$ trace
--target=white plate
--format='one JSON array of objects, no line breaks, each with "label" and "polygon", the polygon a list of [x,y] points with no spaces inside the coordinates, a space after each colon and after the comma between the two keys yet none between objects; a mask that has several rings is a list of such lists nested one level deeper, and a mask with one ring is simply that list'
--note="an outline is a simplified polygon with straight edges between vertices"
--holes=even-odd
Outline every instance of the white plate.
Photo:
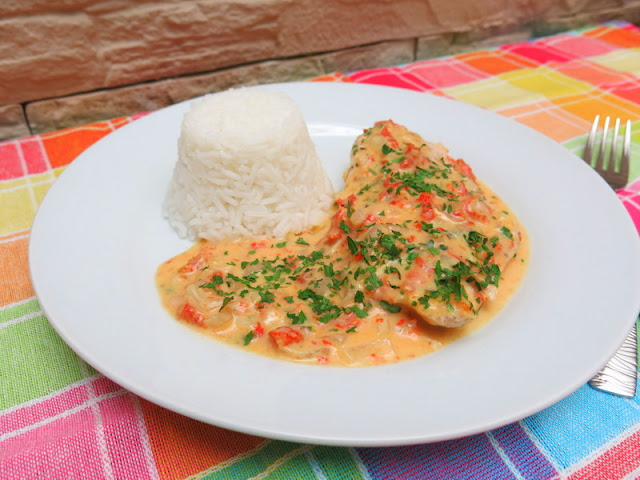
[{"label": "white plate", "polygon": [[105,375],[148,400],[195,419],[242,432],[295,441],[339,445],[380,446],[445,440],[490,429],[525,417],[565,397],[587,381],[617,349],[638,313],[640,297],[640,250],[638,237],[624,208],[606,184],[578,158],[544,136],[499,115],[433,95],[383,87],[336,83],[291,83],[268,87],[289,94],[302,110],[320,154],[338,188],[354,137],[377,120],[391,119],[449,147],[453,156],[467,159],[479,177],[507,201],[528,229],[532,242],[532,262],[519,292],[488,326],[433,355],[393,365],[355,369],[298,365],[265,358],[213,341],[176,322],[162,308],[153,282],[157,265],[191,245],[177,237],[161,216],[161,205],[176,158],[176,143],[187,102],[160,110],[114,132],[81,154],[53,185],[37,213],[31,234],[30,265],[34,288],[45,312],[58,333],[82,358]]}]

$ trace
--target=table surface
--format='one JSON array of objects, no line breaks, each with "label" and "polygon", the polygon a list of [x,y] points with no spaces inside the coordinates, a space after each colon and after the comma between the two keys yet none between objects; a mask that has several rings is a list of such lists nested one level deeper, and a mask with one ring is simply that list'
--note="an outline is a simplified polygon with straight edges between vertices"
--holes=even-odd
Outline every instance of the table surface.
[{"label": "table surface", "polygon": [[[27,255],[30,229],[36,211],[47,190],[68,164],[90,145],[145,113],[0,143],[0,385],[0,479],[60,478],[169,479],[201,478],[336,479],[454,478],[529,479],[575,478],[594,479],[640,478],[640,398],[626,399],[599,392],[586,385],[553,406],[520,421],[489,432],[447,442],[391,448],[353,448],[314,446],[260,438],[210,426],[161,408],[121,388],[86,364],[57,336],[44,315],[30,283]],[[594,115],[598,114],[632,120],[632,162],[628,185],[616,192],[640,232],[640,28],[619,21],[495,48],[385,68],[335,74],[313,80],[378,84],[442,95],[492,110],[540,131],[580,156]]]}]

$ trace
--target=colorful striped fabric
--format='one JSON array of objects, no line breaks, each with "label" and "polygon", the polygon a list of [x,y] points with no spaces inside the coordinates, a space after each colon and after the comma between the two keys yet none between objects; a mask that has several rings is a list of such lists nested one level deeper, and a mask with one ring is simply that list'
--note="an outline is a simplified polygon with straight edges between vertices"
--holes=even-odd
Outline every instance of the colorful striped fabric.
[{"label": "colorful striped fabric", "polygon": [[[126,391],[88,366],[54,333],[32,291],[27,264],[28,236],[37,206],[59,174],[83,149],[136,118],[128,117],[0,143],[0,479],[65,478],[92,479],[394,479],[409,478],[432,479],[616,479],[640,477],[640,398],[625,399],[595,391],[586,385],[562,401],[526,419],[486,433],[447,442],[396,448],[349,448],[314,446],[259,438],[203,424],[157,406]],[[491,109],[542,132],[579,155],[595,113],[629,118],[633,123],[633,157],[629,185],[617,193],[640,231],[640,29],[626,23],[610,23],[531,41],[394,67],[331,75],[317,80],[382,84],[442,95]]]}]

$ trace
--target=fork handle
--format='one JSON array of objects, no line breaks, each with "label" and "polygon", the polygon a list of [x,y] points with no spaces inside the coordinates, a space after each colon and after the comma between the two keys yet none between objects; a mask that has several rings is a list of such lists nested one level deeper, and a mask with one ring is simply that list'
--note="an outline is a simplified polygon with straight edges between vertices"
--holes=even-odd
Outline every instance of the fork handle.
[{"label": "fork handle", "polygon": [[589,382],[589,385],[599,390],[625,397],[634,397],[636,392],[638,369],[637,338],[637,326],[635,323],[622,345],[616,353],[600,372],[595,375]]}]

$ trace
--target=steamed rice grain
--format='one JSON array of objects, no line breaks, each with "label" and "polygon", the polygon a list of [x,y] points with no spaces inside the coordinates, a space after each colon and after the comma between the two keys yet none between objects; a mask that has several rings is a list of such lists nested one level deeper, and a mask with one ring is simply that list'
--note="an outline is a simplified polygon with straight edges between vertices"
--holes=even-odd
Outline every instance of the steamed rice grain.
[{"label": "steamed rice grain", "polygon": [[207,96],[193,105],[183,120],[178,146],[178,158],[163,207],[165,217],[180,236],[194,240],[200,238],[213,241],[234,238],[269,236],[279,238],[290,232],[300,232],[320,222],[327,213],[333,199],[332,186],[317,154],[301,113],[293,101],[285,95],[262,88],[241,88]]}]

